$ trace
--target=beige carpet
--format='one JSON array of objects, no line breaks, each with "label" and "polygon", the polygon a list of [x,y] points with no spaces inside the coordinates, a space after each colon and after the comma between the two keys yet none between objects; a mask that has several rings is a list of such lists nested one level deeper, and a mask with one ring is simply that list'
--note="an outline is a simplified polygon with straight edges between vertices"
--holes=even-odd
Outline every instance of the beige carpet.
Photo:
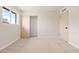
[{"label": "beige carpet", "polygon": [[79,52],[79,50],[76,48],[72,46],[63,40],[56,38],[40,38],[34,37],[32,38],[26,39],[22,39],[17,41],[8,47],[2,50],[1,53],[75,53]]}]

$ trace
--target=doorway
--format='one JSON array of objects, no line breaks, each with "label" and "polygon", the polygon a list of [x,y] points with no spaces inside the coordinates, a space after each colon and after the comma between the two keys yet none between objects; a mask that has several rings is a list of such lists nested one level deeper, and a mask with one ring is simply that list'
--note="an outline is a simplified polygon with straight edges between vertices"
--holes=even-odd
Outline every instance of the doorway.
[{"label": "doorway", "polygon": [[35,16],[30,16],[30,37],[37,37],[37,18],[39,17]]}]

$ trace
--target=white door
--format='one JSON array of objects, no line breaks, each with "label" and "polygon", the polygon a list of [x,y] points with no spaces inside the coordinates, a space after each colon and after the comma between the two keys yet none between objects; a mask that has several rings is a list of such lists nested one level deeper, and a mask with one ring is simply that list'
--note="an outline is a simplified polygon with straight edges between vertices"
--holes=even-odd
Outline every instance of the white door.
[{"label": "white door", "polygon": [[37,36],[37,16],[30,16],[30,36],[33,37]]}]

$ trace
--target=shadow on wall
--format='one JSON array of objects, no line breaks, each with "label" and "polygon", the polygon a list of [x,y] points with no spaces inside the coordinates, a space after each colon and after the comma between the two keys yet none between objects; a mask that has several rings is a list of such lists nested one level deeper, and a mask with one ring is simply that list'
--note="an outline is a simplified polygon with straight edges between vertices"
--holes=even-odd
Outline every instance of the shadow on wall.
[{"label": "shadow on wall", "polygon": [[27,31],[28,30],[23,27],[22,28],[22,35],[21,36],[24,40],[24,38],[28,38],[29,36],[29,32]]}]

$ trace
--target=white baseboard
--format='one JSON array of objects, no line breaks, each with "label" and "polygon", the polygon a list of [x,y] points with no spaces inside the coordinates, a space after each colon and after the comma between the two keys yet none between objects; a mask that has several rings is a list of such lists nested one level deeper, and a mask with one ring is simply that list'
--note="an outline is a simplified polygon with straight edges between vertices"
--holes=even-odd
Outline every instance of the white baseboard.
[{"label": "white baseboard", "polygon": [[8,43],[0,48],[0,51],[7,47],[16,41],[20,39],[17,39],[13,41],[9,43]]},{"label": "white baseboard", "polygon": [[68,43],[78,49],[79,49],[79,46],[71,42],[68,42]]}]

